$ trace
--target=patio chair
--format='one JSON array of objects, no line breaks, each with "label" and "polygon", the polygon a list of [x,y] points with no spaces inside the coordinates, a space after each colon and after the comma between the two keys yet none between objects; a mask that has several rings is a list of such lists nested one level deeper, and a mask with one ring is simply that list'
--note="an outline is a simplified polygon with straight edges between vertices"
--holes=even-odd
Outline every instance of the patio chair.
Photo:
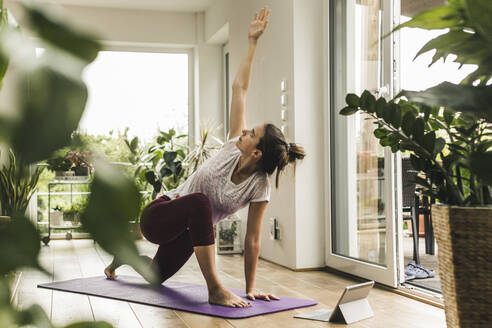
[{"label": "patio chair", "polygon": [[426,254],[435,255],[434,236],[432,222],[431,209],[430,205],[434,203],[434,199],[429,200],[427,196],[421,196],[421,188],[417,187],[413,181],[415,180],[416,172],[412,172],[413,169],[409,158],[402,158],[402,176],[403,220],[411,220],[413,235],[413,258],[416,264],[420,264],[419,249],[419,218],[420,214],[424,214],[425,244],[425,250]]}]

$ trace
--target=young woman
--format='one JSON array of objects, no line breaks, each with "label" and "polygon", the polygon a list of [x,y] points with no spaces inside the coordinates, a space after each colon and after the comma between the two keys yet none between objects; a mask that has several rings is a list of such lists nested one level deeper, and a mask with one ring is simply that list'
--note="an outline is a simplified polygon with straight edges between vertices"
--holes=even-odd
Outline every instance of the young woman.
[{"label": "young woman", "polygon": [[[270,195],[270,186],[268,178],[276,169],[276,187],[278,187],[279,173],[290,163],[305,157],[303,149],[293,143],[287,143],[281,131],[272,124],[261,124],[249,130],[245,128],[245,103],[256,46],[268,23],[270,12],[266,7],[254,15],[248,34],[248,50],[241,63],[233,85],[230,119],[230,132],[229,139],[218,154],[208,160],[179,187],[152,201],[143,211],[141,221],[141,230],[147,240],[160,245],[153,259],[145,258],[157,270],[162,283],[177,272],[195,252],[209,291],[209,303],[232,307],[248,307],[250,303],[230,292],[221,284],[216,270],[213,225],[249,204],[245,242],[244,263],[246,286],[246,295],[249,300],[262,299],[267,301],[280,299],[274,295],[255,291],[255,276],[260,247],[260,236],[262,220]],[[120,265],[114,261],[104,270],[108,278],[114,278],[116,268]]]}]

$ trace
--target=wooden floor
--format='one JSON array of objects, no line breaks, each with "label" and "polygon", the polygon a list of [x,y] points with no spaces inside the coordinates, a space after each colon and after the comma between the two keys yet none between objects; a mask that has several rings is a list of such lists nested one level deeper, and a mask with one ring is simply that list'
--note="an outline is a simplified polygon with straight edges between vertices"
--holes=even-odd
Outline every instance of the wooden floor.
[{"label": "wooden floor", "polygon": [[[35,271],[23,271],[14,303],[22,309],[36,302],[43,307],[55,325],[65,325],[77,320],[104,320],[116,327],[260,327],[340,327],[345,325],[298,319],[293,318],[294,314],[313,310],[319,308],[332,308],[345,286],[355,282],[347,278],[320,271],[295,272],[265,261],[260,261],[257,272],[257,287],[262,290],[285,296],[313,299],[319,302],[318,306],[243,319],[229,320],[167,309],[89,296],[37,288],[37,284],[52,281],[102,275],[104,267],[109,263],[110,257],[90,240],[53,240],[48,247],[42,247],[41,256],[41,264],[55,275],[53,279]],[[350,325],[350,327],[426,327],[445,327],[445,318],[443,310],[379,288],[374,288],[369,297],[369,301],[375,313],[375,317]],[[244,289],[243,266],[243,258],[239,255],[217,255],[217,265],[222,281],[227,288]],[[171,279],[177,281],[204,284],[195,256]],[[153,256],[156,246],[146,241],[139,241],[138,245],[142,254]],[[138,275],[130,267],[124,266],[116,272],[120,274]]]}]

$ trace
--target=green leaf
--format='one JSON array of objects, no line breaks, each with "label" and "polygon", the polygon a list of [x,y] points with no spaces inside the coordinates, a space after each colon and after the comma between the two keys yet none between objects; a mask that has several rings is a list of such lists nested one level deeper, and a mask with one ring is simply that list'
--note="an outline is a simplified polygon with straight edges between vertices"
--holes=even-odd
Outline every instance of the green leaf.
[{"label": "green leaf", "polygon": [[452,111],[445,109],[443,114],[444,118],[444,120],[447,126],[450,126],[452,123],[454,119],[455,113]]},{"label": "green leaf", "polygon": [[384,111],[386,107],[387,102],[386,102],[385,98],[381,97],[376,102],[376,114],[378,118],[382,118],[384,113]]},{"label": "green leaf", "polygon": [[413,137],[415,141],[420,144],[422,143],[424,135],[424,128],[425,124],[424,120],[420,117],[417,117],[413,126]]},{"label": "green leaf", "polygon": [[376,138],[380,139],[386,136],[390,133],[390,131],[384,128],[379,128],[374,130],[374,134]]},{"label": "green leaf", "polygon": [[409,21],[399,25],[393,30],[396,31],[404,27],[418,28],[430,30],[435,29],[442,29],[457,26],[460,22],[460,17],[459,13],[453,7],[449,6],[441,6],[423,12],[419,14],[414,17]]},{"label": "green leaf", "polygon": [[356,108],[360,106],[360,100],[358,96],[352,93],[350,93],[346,95],[346,102],[349,107]]},{"label": "green leaf", "polygon": [[391,108],[392,108],[391,122],[394,128],[399,129],[402,123],[402,111],[398,104],[393,103]]},{"label": "green leaf", "polygon": [[370,93],[367,99],[366,110],[366,111],[370,113],[375,113],[376,111],[376,101],[375,97],[371,94]]},{"label": "green leaf", "polygon": [[95,37],[81,32],[65,24],[61,19],[54,17],[51,13],[49,14],[39,6],[36,5],[23,3],[27,17],[30,23],[30,27],[38,34],[40,38],[51,43],[57,47],[66,51],[77,57],[91,63],[96,58],[101,46],[99,42],[95,41]]},{"label": "green leaf", "polygon": [[388,137],[384,137],[384,138],[379,139],[379,142],[381,146],[386,147],[391,145],[391,143]]},{"label": "green leaf", "polygon": [[375,106],[376,100],[374,96],[368,90],[364,90],[360,98],[360,107],[365,111],[370,112],[374,112],[375,110]]},{"label": "green leaf", "polygon": [[185,158],[186,156],[186,155],[183,149],[179,149],[178,148],[177,153],[181,158]]},{"label": "green leaf", "polygon": [[492,145],[492,139],[489,139],[482,142],[477,146],[477,150],[480,152],[487,152]]},{"label": "green leaf", "polygon": [[157,180],[154,172],[152,171],[149,171],[145,172],[145,177],[147,182],[151,184],[154,184],[156,180]]},{"label": "green leaf", "polygon": [[490,186],[492,183],[492,170],[490,169],[490,165],[492,162],[492,152],[488,152],[482,153],[475,152],[470,155],[470,167],[471,171],[475,173],[480,179]]},{"label": "green leaf", "polygon": [[139,255],[131,233],[128,227],[128,222],[133,220],[138,216],[140,207],[141,196],[133,181],[127,178],[116,168],[102,161],[97,161],[95,176],[91,186],[91,192],[87,206],[81,218],[81,221],[85,229],[87,229],[104,250],[113,255],[122,263],[129,264],[148,281],[155,283],[157,282],[155,274],[148,265]]},{"label": "green leaf", "polygon": [[18,97],[22,111],[19,121],[11,121],[9,125],[9,133],[12,146],[17,153],[22,153],[25,161],[32,163],[48,158],[55,150],[69,144],[71,135],[78,125],[85,107],[87,96],[87,89],[81,80],[74,80],[46,67],[37,70],[28,76],[23,76],[21,80]]},{"label": "green leaf", "polygon": [[357,108],[346,106],[348,107],[345,107],[341,110],[340,110],[339,114],[341,115],[348,116],[356,113],[359,109]]},{"label": "green leaf", "polygon": [[0,276],[7,274],[9,272],[25,267],[31,267],[36,268],[46,273],[46,271],[38,264],[38,257],[40,249],[40,239],[37,231],[33,224],[26,218],[22,215],[14,214],[12,218],[8,224],[0,226]]},{"label": "green leaf", "polygon": [[428,152],[433,153],[435,147],[436,137],[435,131],[431,131],[423,136],[422,144],[423,146]]},{"label": "green leaf", "polygon": [[167,165],[170,166],[176,158],[177,156],[177,152],[175,151],[165,151],[163,155],[164,160]]},{"label": "green leaf", "polygon": [[454,53],[453,50],[464,42],[468,42],[472,38],[473,34],[469,33],[459,30],[450,30],[449,32],[439,36],[431,40],[424,45],[415,56],[414,60],[422,54],[435,49],[436,51],[429,66],[429,67],[442,58],[445,60],[448,55]]},{"label": "green leaf", "polygon": [[415,176],[414,178],[416,183],[421,186],[426,188],[431,189],[431,186],[427,180],[422,178],[418,176]]},{"label": "green leaf", "polygon": [[492,33],[491,35],[492,27],[492,22],[491,18],[492,8],[490,0],[466,0],[464,2],[467,13],[473,23],[475,28],[480,35],[486,38],[488,42],[492,43]]},{"label": "green leaf", "polygon": [[437,138],[435,142],[433,152],[432,150],[432,155],[435,156],[441,152],[446,144],[446,141],[442,138]]},{"label": "green leaf", "polygon": [[134,152],[136,151],[138,146],[139,140],[137,136],[133,138],[130,144],[130,149]]},{"label": "green leaf", "polygon": [[406,136],[409,137],[411,136],[413,130],[413,126],[415,121],[415,115],[412,111],[408,111],[404,114],[402,122],[402,129]]},{"label": "green leaf", "polygon": [[433,106],[443,106],[453,110],[470,114],[478,118],[485,118],[488,122],[492,122],[492,86],[480,86],[456,85],[448,82],[444,82],[436,86],[420,92],[410,91],[403,91],[402,94],[409,99],[413,101]]},{"label": "green leaf", "polygon": [[170,169],[164,166],[160,169],[160,173],[163,178],[166,177],[167,177],[173,174],[173,171]]},{"label": "green leaf", "polygon": [[413,169],[417,171],[423,171],[425,168],[425,160],[422,159],[412,154],[410,155],[410,159]]},{"label": "green leaf", "polygon": [[390,102],[389,104],[388,102],[384,108],[383,114],[383,118],[385,122],[391,125],[392,123],[393,111],[393,107],[395,104]]}]

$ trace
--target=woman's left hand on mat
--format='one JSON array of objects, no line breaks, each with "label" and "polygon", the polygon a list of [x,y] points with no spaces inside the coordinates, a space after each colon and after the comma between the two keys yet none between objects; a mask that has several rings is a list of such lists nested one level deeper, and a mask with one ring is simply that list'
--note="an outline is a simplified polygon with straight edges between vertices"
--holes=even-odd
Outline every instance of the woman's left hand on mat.
[{"label": "woman's left hand on mat", "polygon": [[256,291],[257,292],[253,292],[247,293],[247,298],[251,300],[260,299],[267,301],[274,300],[279,300],[281,299],[272,294],[269,294]]}]

